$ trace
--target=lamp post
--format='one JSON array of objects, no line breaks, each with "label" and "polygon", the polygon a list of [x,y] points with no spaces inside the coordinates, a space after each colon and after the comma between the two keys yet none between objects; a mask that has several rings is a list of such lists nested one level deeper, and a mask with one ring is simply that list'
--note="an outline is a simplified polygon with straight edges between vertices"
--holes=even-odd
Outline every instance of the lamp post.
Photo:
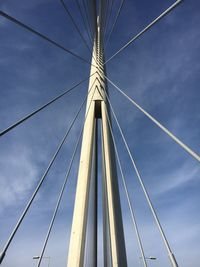
[{"label": "lamp post", "polygon": [[[145,257],[145,259],[150,260],[158,260],[156,259],[158,258],[154,257],[150,256],[152,257]],[[142,258],[143,257],[139,257],[140,259],[141,260]],[[142,261],[140,261],[140,262],[141,262]]]},{"label": "lamp post", "polygon": [[[51,260],[50,256],[46,257],[43,257],[41,258],[48,259],[48,267],[50,266],[50,258]],[[40,259],[40,256],[34,256],[33,259],[35,260]]]}]

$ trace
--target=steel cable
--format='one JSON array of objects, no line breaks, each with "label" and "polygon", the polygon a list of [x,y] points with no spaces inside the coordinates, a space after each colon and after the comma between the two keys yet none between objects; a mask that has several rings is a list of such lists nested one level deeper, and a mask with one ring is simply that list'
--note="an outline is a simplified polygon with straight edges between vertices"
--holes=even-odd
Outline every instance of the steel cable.
[{"label": "steel cable", "polygon": [[129,156],[136,174],[139,182],[143,191],[144,195],[146,199],[150,209],[153,217],[160,233],[166,248],[172,267],[178,267],[174,254],[173,254],[168,241],[166,237],[160,222],[156,212],[149,195],[145,185],[142,178],[135,161],[133,157],[128,144],[125,137],[121,127],[118,120],[115,112],[107,94],[105,90],[106,98],[107,99],[113,115],[117,125],[122,138]]},{"label": "steel cable", "polygon": [[88,11],[87,4],[86,5],[85,0],[82,0],[83,5],[82,5],[84,10],[85,16],[88,26],[89,31],[91,36],[92,41],[93,40],[94,32],[92,30],[90,20],[88,15]]},{"label": "steel cable", "polygon": [[39,32],[18,20],[13,17],[2,11],[0,11],[0,16],[2,16],[12,22],[20,26],[36,35],[47,41],[57,47],[63,50],[68,53],[90,65],[91,65],[91,63],[85,59],[78,55],[66,48],[62,45],[51,39],[45,35]]},{"label": "steel cable", "polygon": [[169,130],[164,126],[154,117],[144,109],[138,104],[135,101],[135,100],[130,97],[115,84],[106,76],[104,74],[104,76],[109,83],[113,85],[113,87],[129,100],[134,106],[138,109],[147,117],[164,132],[180,146],[195,159],[199,162],[200,162],[200,155],[199,155],[184,143]]},{"label": "steel cable", "polygon": [[112,26],[109,34],[106,40],[105,45],[105,50],[109,42],[111,36],[117,23],[119,17],[124,4],[125,0],[122,0],[121,2],[115,18],[114,21],[113,25]]},{"label": "steel cable", "polygon": [[119,167],[121,175],[122,181],[124,188],[128,204],[131,215],[132,220],[138,243],[140,249],[142,261],[143,261],[144,267],[147,267],[147,262],[145,257],[144,250],[138,227],[134,210],[133,211],[133,207],[131,203],[130,196],[128,190],[126,181],[124,173],[122,167],[118,151],[114,135],[111,124],[110,117],[109,119],[107,108],[106,110],[106,115],[108,122],[111,135],[113,142],[115,152]]},{"label": "steel cable", "polygon": [[109,62],[120,53],[131,44],[142,35],[147,31],[160,20],[164,17],[170,12],[178,5],[184,0],[178,0],[173,4],[159,16],[154,20],[147,26],[135,36],[133,37],[123,46],[107,60],[104,64],[107,64]]},{"label": "steel cable", "polygon": [[93,45],[93,41],[91,37],[86,24],[87,24],[85,20],[85,18],[80,5],[79,0],[75,0],[77,6],[82,19],[85,30],[88,36],[88,39],[90,40],[92,47]]},{"label": "steel cable", "polygon": [[[85,117],[83,125],[80,133],[74,150],[69,166],[62,188],[58,198],[57,202],[48,230],[47,234],[45,238],[43,246],[38,261],[37,267],[40,267],[46,247],[51,231],[56,217],[57,213],[65,188],[67,182],[71,169],[76,152],[81,138],[84,127],[84,124],[86,120],[92,103],[95,90],[94,91],[92,95],[91,100],[88,107]],[[86,97],[87,100],[87,98],[96,80],[97,79],[95,79]]]},{"label": "steel cable", "polygon": [[[68,129],[61,142],[58,146],[48,166],[39,182],[28,203],[18,221],[13,231],[7,241],[0,255],[0,264],[1,264],[5,256],[6,252],[10,245],[18,229],[21,224],[31,205],[44,181],[47,175],[57,156],[63,145],[77,118],[87,99],[87,94],[86,96],[74,118],[71,123],[69,128]],[[97,79],[95,79],[88,93],[88,95],[93,86],[96,80]]]},{"label": "steel cable", "polygon": [[17,126],[24,122],[28,119],[30,118],[42,110],[56,101],[80,85],[87,80],[96,73],[97,72],[95,72],[88,77],[84,79],[69,89],[65,91],[45,104],[40,107],[32,112],[25,116],[21,119],[14,123],[13,124],[2,131],[0,133],[0,137],[4,135]]},{"label": "steel cable", "polygon": [[81,38],[86,47],[89,51],[92,56],[92,51],[88,45],[78,26],[75,21],[75,20],[72,15],[65,2],[63,1],[65,0],[60,0],[61,4],[62,4],[64,9],[70,18],[74,26]]},{"label": "steel cable", "polygon": [[50,224],[48,230],[40,255],[38,261],[37,267],[39,267],[43,258],[44,253],[47,245],[52,228],[58,211],[61,201],[63,194],[65,190],[69,175],[70,175],[71,170],[73,163],[78,147],[79,144],[81,139],[82,134],[82,130],[81,130],[72,155],[67,173],[65,177],[64,182],[61,189],[57,202],[55,208]]},{"label": "steel cable", "polygon": [[108,16],[105,27],[104,39],[105,41],[106,37],[107,30],[109,26],[112,13],[113,9],[114,0],[111,0],[111,2],[110,7],[108,12]]}]

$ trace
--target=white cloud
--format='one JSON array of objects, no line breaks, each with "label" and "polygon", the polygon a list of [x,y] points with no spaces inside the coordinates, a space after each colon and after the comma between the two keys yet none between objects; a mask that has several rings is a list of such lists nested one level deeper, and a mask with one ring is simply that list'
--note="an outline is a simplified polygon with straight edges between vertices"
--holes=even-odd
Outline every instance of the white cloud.
[{"label": "white cloud", "polygon": [[178,168],[168,172],[167,173],[166,175],[161,175],[163,176],[159,179],[160,181],[157,187],[156,188],[156,192],[159,194],[166,193],[171,190],[178,188],[180,189],[180,188],[189,182],[198,178],[200,173],[200,167],[190,163],[190,164],[186,162],[181,167],[179,164]]},{"label": "white cloud", "polygon": [[34,163],[31,156],[31,152],[23,146],[21,146],[16,149],[12,149],[6,152],[6,156],[1,153],[0,164],[0,200],[1,206],[0,210],[1,212],[9,205],[15,206],[19,205],[20,201],[24,199],[29,191],[32,187],[35,180],[37,176],[37,167]]}]

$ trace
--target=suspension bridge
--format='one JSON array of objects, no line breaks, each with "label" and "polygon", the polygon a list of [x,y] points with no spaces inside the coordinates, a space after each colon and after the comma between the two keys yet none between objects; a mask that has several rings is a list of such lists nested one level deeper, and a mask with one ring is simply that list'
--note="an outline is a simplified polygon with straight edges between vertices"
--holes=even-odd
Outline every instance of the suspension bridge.
[{"label": "suspension bridge", "polygon": [[[42,176],[31,195],[7,240],[1,249],[0,262],[3,266],[5,258],[9,256],[9,249],[19,229],[23,228],[23,222],[50,171],[78,118],[85,110],[85,114],[82,126],[71,156],[67,172],[58,196],[39,255],[35,258],[39,267],[45,258],[45,252],[67,184],[79,144],[81,148],[72,223],[68,253],[66,253],[67,267],[98,266],[98,256],[99,252],[98,243],[98,229],[100,221],[98,217],[99,198],[101,198],[102,206],[102,219],[103,231],[102,235],[103,249],[103,266],[128,267],[122,208],[119,185],[119,178],[124,189],[140,254],[141,263],[144,267],[148,267],[148,258],[145,252],[141,230],[138,224],[137,218],[131,198],[131,189],[127,185],[126,177],[118,148],[118,142],[113,127],[114,123],[117,127],[132,165],[132,170],[140,185],[148,206],[162,239],[171,267],[179,267],[178,261],[160,221],[155,208],[136,161],[129,143],[126,138],[126,129],[123,129],[109,95],[108,85],[118,93],[118,97],[127,101],[175,143],[190,157],[196,162],[200,162],[200,156],[177,136],[126,92],[126,88],[123,88],[114,82],[107,74],[106,69],[110,62],[116,58],[148,31],[167,16],[183,5],[182,0],[177,0],[135,35],[112,55],[107,58],[104,51],[109,43],[124,5],[125,0],[121,0],[114,10],[115,0],[107,0],[75,1],[75,5],[81,16],[86,35],[84,35],[70,10],[68,1],[60,0],[61,5],[85,47],[91,55],[90,59],[83,57],[29,25],[5,12],[0,9],[0,17],[42,39],[58,49],[70,55],[82,63],[91,66],[89,75],[74,85],[15,122],[0,132],[1,139],[22,124],[46,108],[72,92],[81,85],[88,83],[88,91],[72,120],[66,132],[60,141]],[[88,238],[87,231],[90,231],[90,250],[87,246]],[[100,178],[102,186],[100,197],[99,180]],[[101,167],[101,176],[97,171]],[[115,10],[113,21],[110,20]],[[90,264],[85,263],[88,257]],[[90,227],[87,226],[90,219]],[[100,162],[102,166],[98,167]]]}]

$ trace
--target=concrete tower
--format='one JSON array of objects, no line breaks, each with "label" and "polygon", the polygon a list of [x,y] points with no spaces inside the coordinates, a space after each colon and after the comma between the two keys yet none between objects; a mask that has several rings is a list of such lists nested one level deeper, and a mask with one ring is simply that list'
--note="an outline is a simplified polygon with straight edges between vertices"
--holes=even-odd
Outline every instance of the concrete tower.
[{"label": "concrete tower", "polygon": [[90,77],[84,127],[78,177],[71,234],[70,241],[67,267],[84,267],[84,262],[86,235],[86,231],[89,201],[91,192],[93,192],[93,199],[94,205],[92,235],[93,236],[94,248],[91,255],[93,267],[97,267],[97,178],[97,171],[92,171],[96,168],[98,153],[96,140],[98,132],[97,120],[101,120],[102,163],[102,178],[103,192],[102,196],[103,210],[103,237],[104,259],[104,267],[110,266],[115,267],[127,267],[127,263],[122,219],[120,199],[115,158],[114,149],[109,126],[108,118],[110,114],[105,92],[107,90],[106,82],[104,78],[105,71],[104,62],[104,55],[102,37],[102,32],[100,27],[99,18],[97,18],[96,29],[94,39],[93,54],[91,68],[91,74],[95,74]]}]

